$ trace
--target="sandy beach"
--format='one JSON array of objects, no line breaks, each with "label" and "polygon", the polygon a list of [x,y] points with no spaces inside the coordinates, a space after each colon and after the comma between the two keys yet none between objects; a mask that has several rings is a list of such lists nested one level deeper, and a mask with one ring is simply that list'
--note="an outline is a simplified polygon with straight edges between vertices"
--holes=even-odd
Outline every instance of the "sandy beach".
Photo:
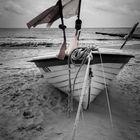
[{"label": "sandy beach", "polygon": [[[71,117],[68,117],[67,112],[67,96],[47,83],[47,79],[44,79],[39,70],[32,62],[26,62],[34,57],[45,55],[50,52],[54,50],[54,48],[28,48],[20,49],[14,48],[0,48],[0,140],[71,140],[71,135],[75,118],[78,103],[74,100],[74,111],[71,115]],[[140,44],[130,46],[126,46],[124,50],[129,51],[130,48],[135,56],[130,61],[113,81],[109,88],[109,93],[110,97],[111,107],[113,118],[113,129],[111,126],[107,105],[105,93],[104,91],[100,94],[90,106],[89,110],[83,112],[83,114],[80,119],[79,126],[77,133],[76,140],[140,140],[140,48]]]}]

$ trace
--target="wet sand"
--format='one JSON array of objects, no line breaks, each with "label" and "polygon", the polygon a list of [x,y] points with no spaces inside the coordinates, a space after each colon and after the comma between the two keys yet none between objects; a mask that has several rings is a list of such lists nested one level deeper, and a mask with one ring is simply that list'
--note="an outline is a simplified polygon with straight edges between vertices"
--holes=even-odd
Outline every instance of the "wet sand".
[{"label": "wet sand", "polygon": [[[34,48],[26,49],[28,48],[20,49],[14,48],[8,49],[10,48],[5,49],[1,48],[0,51],[0,140],[71,140],[71,135],[75,118],[78,103],[75,100],[74,105],[74,111],[71,115],[71,117],[67,117],[67,96],[63,93],[51,86],[47,84],[47,80],[43,78],[38,68],[34,64],[27,61],[32,59],[34,57],[46,55],[46,54],[55,50],[52,48]],[[113,129],[111,126],[108,111],[105,93],[104,91],[100,94],[90,106],[89,110],[83,112],[83,115],[80,119],[79,128],[78,128],[76,140],[122,140],[140,140],[140,49],[139,51],[140,44],[133,46],[134,50],[131,49],[131,51],[135,56],[124,68],[111,84],[109,90],[110,99],[113,118]],[[126,46],[126,51],[130,50],[131,46]]]}]

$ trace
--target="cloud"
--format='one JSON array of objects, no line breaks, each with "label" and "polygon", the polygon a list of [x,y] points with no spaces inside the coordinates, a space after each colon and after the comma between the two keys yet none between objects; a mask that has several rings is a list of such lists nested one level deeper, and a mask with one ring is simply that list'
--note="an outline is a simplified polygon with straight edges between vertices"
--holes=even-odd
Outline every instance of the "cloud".
[{"label": "cloud", "polygon": [[[81,18],[84,22],[85,27],[88,26],[103,26],[106,24],[105,23],[109,26],[115,25],[115,26],[119,25],[120,26],[124,25],[124,22],[124,21],[128,21],[125,24],[128,25],[130,24],[130,21],[132,21],[140,19],[140,0],[85,0],[82,1]],[[15,27],[16,24],[19,27],[25,27],[26,23],[27,22],[37,15],[57,2],[57,0],[0,0],[0,14],[1,18],[0,23],[0,27]],[[68,26],[72,24],[73,26],[75,18],[73,19],[65,20],[65,22]],[[54,24],[56,28],[59,23],[59,21]],[[102,21],[105,21],[106,18],[106,23]]]},{"label": "cloud", "polygon": [[5,2],[4,10],[10,12],[17,14],[21,14],[19,15],[23,14],[24,10],[21,6],[22,5],[20,5],[12,0],[9,0],[6,4]]},{"label": "cloud", "polygon": [[138,2],[140,6],[140,2],[137,0],[135,0],[135,3],[131,1],[127,0],[119,1],[121,0],[99,0],[97,1],[92,2],[93,8],[95,8],[100,11],[112,13],[120,15],[125,15],[136,16],[140,15],[140,9],[138,5],[137,7]]}]

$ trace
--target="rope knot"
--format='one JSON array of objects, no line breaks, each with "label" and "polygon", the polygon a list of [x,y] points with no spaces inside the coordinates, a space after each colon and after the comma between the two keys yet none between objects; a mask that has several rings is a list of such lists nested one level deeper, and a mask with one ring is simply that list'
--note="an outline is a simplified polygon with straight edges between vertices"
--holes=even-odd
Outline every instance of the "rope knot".
[{"label": "rope knot", "polygon": [[59,27],[60,29],[65,30],[66,28],[66,26],[62,24],[60,24]]},{"label": "rope knot", "polygon": [[75,49],[71,52],[70,57],[71,63],[74,65],[80,65],[82,63],[86,63],[89,57],[92,59],[90,60],[93,60],[93,56],[91,51],[95,51],[98,49],[94,47],[90,47],[82,48],[84,47],[80,47]]},{"label": "rope knot", "polygon": [[80,30],[81,29],[82,21],[79,19],[78,18],[75,22],[75,28],[76,30]]}]

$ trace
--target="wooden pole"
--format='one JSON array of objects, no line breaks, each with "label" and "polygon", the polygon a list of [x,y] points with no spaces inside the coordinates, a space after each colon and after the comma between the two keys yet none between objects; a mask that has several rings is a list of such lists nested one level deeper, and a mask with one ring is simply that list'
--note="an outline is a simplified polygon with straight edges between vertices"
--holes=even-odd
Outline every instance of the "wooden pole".
[{"label": "wooden pole", "polygon": [[122,49],[126,43],[132,36],[137,27],[139,23],[138,21],[132,28],[131,30],[126,37],[126,38],[120,49]]},{"label": "wooden pole", "polygon": [[59,9],[62,26],[63,34],[64,41],[60,49],[58,56],[59,59],[64,59],[65,55],[66,45],[66,35],[65,28],[66,26],[64,24],[63,13],[63,9],[62,2],[63,1],[59,0]]}]

